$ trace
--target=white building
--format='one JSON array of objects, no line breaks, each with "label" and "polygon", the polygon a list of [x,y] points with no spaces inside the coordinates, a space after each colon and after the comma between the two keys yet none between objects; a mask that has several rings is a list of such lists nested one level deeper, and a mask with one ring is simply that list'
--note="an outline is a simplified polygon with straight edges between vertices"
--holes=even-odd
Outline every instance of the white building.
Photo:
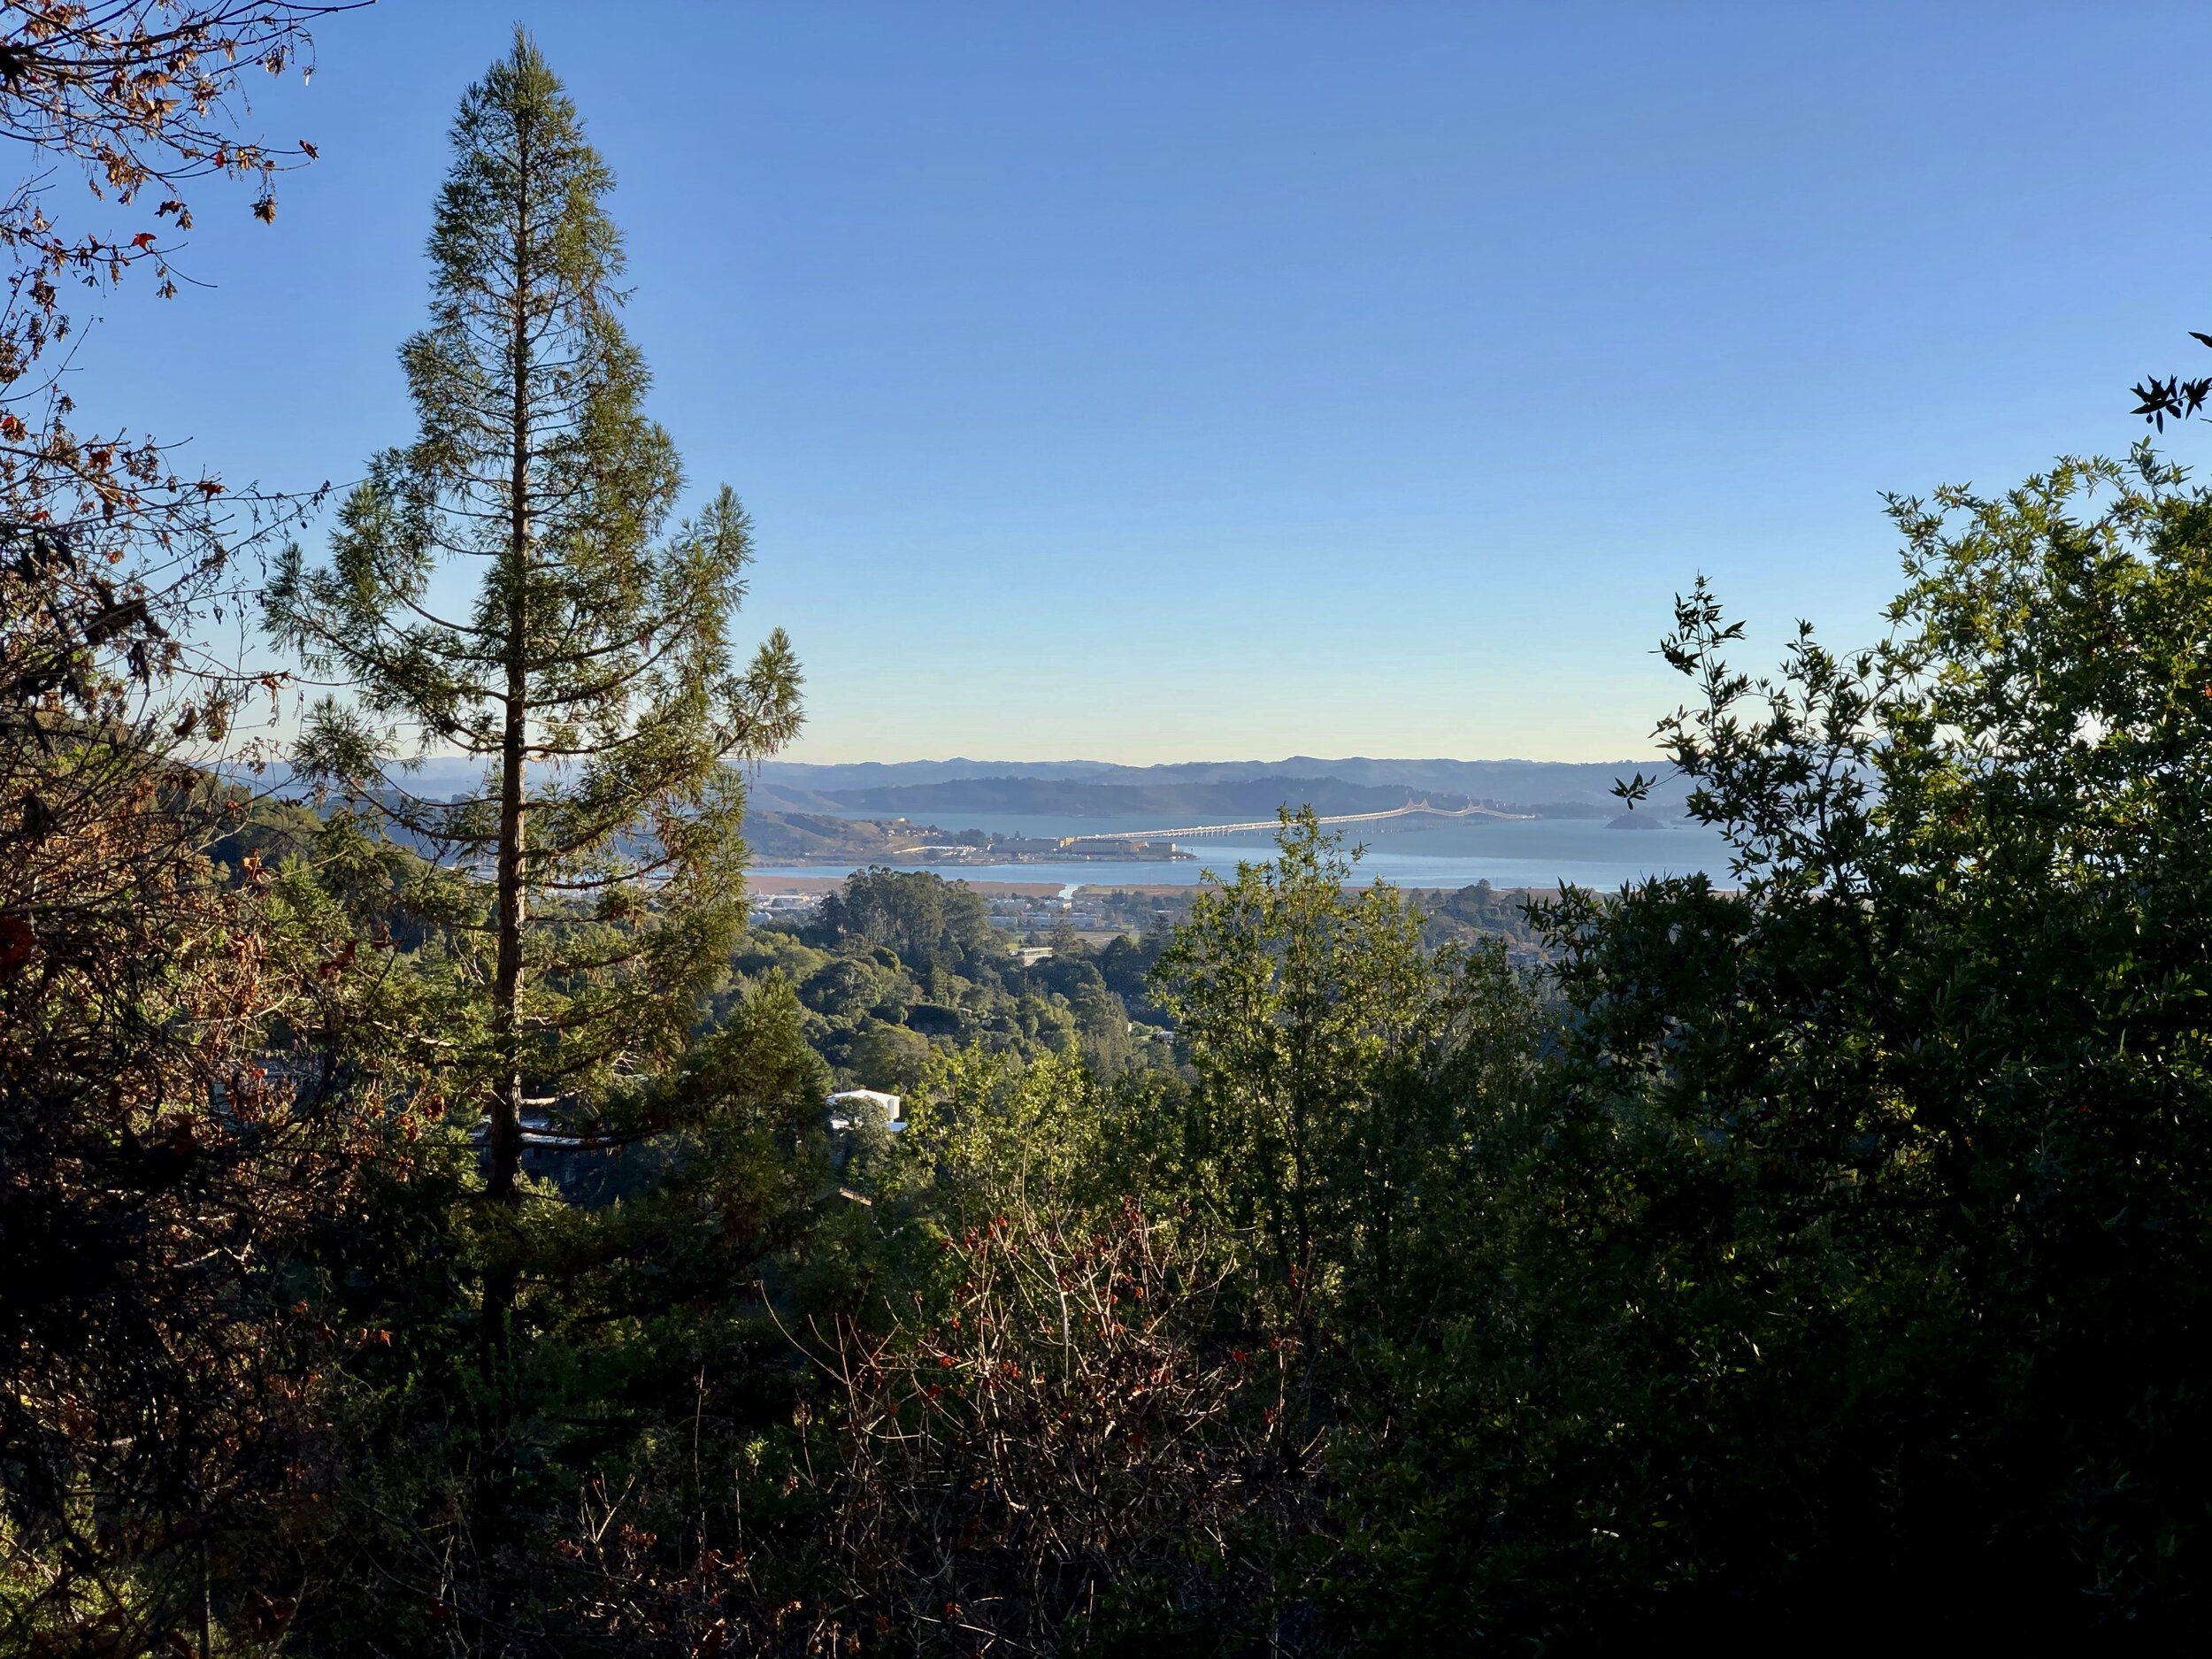
[{"label": "white building", "polygon": [[900,1095],[868,1089],[854,1089],[833,1093],[826,1098],[829,1110],[828,1127],[834,1135],[850,1132],[865,1108],[879,1113],[884,1125],[890,1133],[898,1133],[906,1126],[901,1116],[903,1102]]}]

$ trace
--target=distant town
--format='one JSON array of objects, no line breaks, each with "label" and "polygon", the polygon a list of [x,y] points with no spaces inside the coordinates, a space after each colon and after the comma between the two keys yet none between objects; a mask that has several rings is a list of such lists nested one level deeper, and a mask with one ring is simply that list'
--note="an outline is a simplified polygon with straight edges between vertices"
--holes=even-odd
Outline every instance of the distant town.
[{"label": "distant town", "polygon": [[1115,834],[1050,837],[1013,835],[973,829],[953,830],[913,822],[903,817],[853,818],[826,815],[756,810],[748,813],[746,829],[750,851],[758,862],[846,867],[872,861],[949,866],[1079,861],[1109,863],[1183,861],[1195,856],[1170,841]]}]

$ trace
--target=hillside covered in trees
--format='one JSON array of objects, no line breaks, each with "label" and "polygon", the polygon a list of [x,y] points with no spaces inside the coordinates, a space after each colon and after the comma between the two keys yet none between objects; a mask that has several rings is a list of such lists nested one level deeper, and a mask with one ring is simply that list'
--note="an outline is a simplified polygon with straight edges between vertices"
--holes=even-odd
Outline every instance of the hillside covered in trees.
[{"label": "hillside covered in trees", "polygon": [[[800,729],[799,655],[780,629],[739,642],[753,527],[729,488],[694,489],[649,404],[609,173],[554,70],[524,32],[462,96],[432,224],[425,325],[399,345],[414,418],[303,547],[316,506],[173,472],[170,451],[80,430],[54,380],[68,272],[157,282],[184,196],[241,182],[265,219],[280,154],[232,129],[236,77],[296,65],[319,7],[257,0],[10,10],[0,111],[55,180],[0,204],[15,279],[0,342],[0,1651],[37,1656],[1525,1653],[1814,1630],[1871,1640],[1956,1622],[1979,1637],[2182,1647],[2212,1625],[2212,1426],[2200,1359],[2212,1292],[2212,495],[2156,453],[2063,461],[2009,491],[1893,501],[1906,574],[1881,647],[1839,657],[1805,629],[1767,678],[1740,668],[1741,628],[1699,581],[1662,644],[1686,700],[1659,733],[1685,811],[1727,836],[1733,870],[1515,905],[1484,887],[1422,901],[1371,882],[1310,814],[1284,818],[1275,856],[1195,893],[1171,928],[1022,953],[959,883],[873,870],[801,919],[749,921],[741,824],[748,772]],[[236,733],[286,675],[319,688],[286,747],[304,798],[257,795]],[[153,227],[142,241],[71,240],[59,180],[83,166]],[[210,610],[251,601],[284,668],[221,661]],[[423,747],[480,763],[472,793],[412,794],[402,762]],[[825,1097],[841,1084],[895,1088],[905,1116],[830,1131]]]},{"label": "hillside covered in trees", "polygon": [[[910,767],[772,765],[763,768],[758,789],[763,803],[808,811],[887,813],[957,821],[962,813],[1148,818],[1175,825],[1265,818],[1285,803],[1310,805],[1323,816],[1386,810],[1417,798],[1449,811],[1477,803],[1532,817],[1605,818],[1618,810],[1610,786],[1632,766],[1484,763],[1294,761],[1277,765],[1212,764],[1147,768],[926,763]],[[1670,780],[1658,804],[1678,815],[1686,791]]]}]

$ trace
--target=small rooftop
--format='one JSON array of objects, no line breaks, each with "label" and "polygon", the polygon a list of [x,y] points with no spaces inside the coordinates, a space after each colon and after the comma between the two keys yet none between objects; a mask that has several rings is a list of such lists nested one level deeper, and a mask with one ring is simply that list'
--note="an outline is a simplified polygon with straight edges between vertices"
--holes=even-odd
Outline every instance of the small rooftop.
[{"label": "small rooftop", "polygon": [[852,1128],[857,1114],[856,1108],[863,1105],[875,1108],[880,1111],[885,1126],[893,1133],[902,1132],[905,1125],[901,1116],[903,1100],[897,1094],[864,1088],[838,1091],[828,1095],[829,1127],[833,1133],[843,1133]]}]

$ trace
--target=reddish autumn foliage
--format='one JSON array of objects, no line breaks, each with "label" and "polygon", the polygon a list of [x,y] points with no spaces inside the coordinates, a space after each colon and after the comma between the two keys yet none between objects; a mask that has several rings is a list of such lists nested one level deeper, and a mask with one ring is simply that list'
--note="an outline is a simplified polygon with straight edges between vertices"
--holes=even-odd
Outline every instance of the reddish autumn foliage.
[{"label": "reddish autumn foliage", "polygon": [[[211,776],[243,697],[276,683],[220,663],[190,643],[196,618],[230,600],[238,565],[298,503],[172,469],[161,447],[119,420],[100,437],[77,433],[55,373],[68,286],[111,287],[143,264],[169,293],[170,234],[190,224],[184,189],[196,178],[246,180],[266,219],[273,174],[297,155],[235,135],[246,72],[284,70],[308,47],[304,22],[332,6],[137,0],[128,4],[11,5],[0,27],[0,129],[50,168],[0,201],[0,246],[12,258],[0,334],[0,1228],[9,1270],[0,1286],[0,1535],[8,1578],[0,1647],[133,1653],[208,1617],[210,1540],[287,1486],[310,1364],[271,1276],[288,1237],[332,1201],[349,1164],[340,1140],[269,1064],[268,1016],[300,995],[298,978],[258,918],[260,880],[230,881],[204,856],[237,807]],[[52,203],[72,165],[112,210],[141,216],[135,233],[65,231]]]},{"label": "reddish autumn foliage", "polygon": [[1148,1215],[1133,1199],[1104,1221],[1052,1201],[1010,1198],[1002,1214],[944,1245],[950,1295],[885,1333],[845,1316],[802,1336],[826,1395],[797,1413],[798,1448],[780,1494],[796,1507],[749,1530],[734,1505],[729,1528],[677,1567],[637,1522],[649,1499],[606,1493],[566,1552],[591,1585],[572,1605],[600,1637],[669,1651],[942,1652],[1088,1650],[1141,1632],[1234,1632],[1295,1650],[1265,1579],[1285,1543],[1312,1525],[1320,1446],[1292,1433],[1303,1370],[1286,1333],[1241,1325],[1224,1299],[1225,1273],[1171,1218]]}]

